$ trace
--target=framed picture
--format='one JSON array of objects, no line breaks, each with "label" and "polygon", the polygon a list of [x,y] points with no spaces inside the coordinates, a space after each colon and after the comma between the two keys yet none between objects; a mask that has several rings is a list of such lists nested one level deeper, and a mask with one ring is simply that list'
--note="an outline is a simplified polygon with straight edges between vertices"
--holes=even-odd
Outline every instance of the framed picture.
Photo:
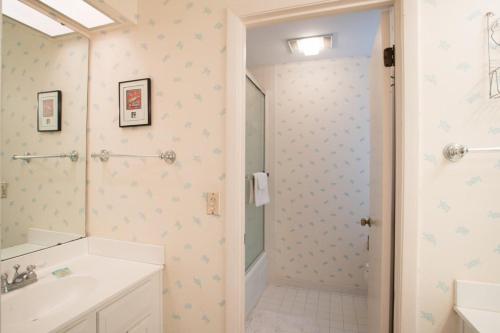
[{"label": "framed picture", "polygon": [[38,132],[46,132],[61,131],[62,105],[62,92],[58,90],[56,91],[38,92],[38,98],[37,117],[38,119],[37,124],[37,128]]},{"label": "framed picture", "polygon": [[119,127],[125,127],[138,126],[151,125],[151,79],[147,78],[143,79],[120,82],[119,85]]}]

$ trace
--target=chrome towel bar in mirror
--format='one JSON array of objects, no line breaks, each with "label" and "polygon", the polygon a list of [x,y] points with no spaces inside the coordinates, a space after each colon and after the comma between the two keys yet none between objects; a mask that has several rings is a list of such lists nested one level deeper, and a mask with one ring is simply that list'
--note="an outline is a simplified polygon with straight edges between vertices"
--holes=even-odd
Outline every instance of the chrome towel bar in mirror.
[{"label": "chrome towel bar in mirror", "polygon": [[107,162],[110,157],[117,157],[121,158],[125,157],[134,158],[158,158],[164,161],[168,164],[173,164],[176,160],[176,153],[172,150],[161,152],[155,155],[147,155],[125,154],[116,154],[104,149],[97,153],[92,153],[91,156],[93,158],[99,158],[103,162]]},{"label": "chrome towel bar in mirror", "polygon": [[443,154],[446,159],[452,162],[457,162],[461,160],[467,153],[488,152],[500,152],[500,147],[475,148],[470,148],[466,146],[459,144],[452,143],[445,146],[443,150]]},{"label": "chrome towel bar in mirror", "polygon": [[42,159],[63,158],[68,158],[73,162],[74,162],[78,161],[79,157],[79,155],[77,151],[72,151],[69,153],[56,154],[36,155],[32,155],[29,153],[25,153],[25,155],[13,155],[12,158],[14,160],[23,160],[27,162],[28,163],[33,159]]}]

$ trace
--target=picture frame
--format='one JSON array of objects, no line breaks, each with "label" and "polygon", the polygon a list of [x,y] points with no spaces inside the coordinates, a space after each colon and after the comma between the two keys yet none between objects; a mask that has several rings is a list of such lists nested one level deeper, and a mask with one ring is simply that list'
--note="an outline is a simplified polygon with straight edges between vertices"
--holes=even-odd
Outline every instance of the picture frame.
[{"label": "picture frame", "polygon": [[151,126],[151,79],[148,78],[119,82],[119,127]]},{"label": "picture frame", "polygon": [[54,91],[49,91],[39,92],[37,95],[37,132],[52,132],[61,131],[62,117],[62,93],[59,89]]}]

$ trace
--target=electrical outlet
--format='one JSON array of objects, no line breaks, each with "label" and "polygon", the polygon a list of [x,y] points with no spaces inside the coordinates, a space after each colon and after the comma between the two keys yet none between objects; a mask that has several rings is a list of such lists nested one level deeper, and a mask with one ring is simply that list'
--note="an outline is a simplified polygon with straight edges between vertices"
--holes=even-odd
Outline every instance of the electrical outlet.
[{"label": "electrical outlet", "polygon": [[2,198],[3,199],[8,197],[8,183],[4,182],[0,183],[0,198]]},{"label": "electrical outlet", "polygon": [[219,216],[220,214],[220,194],[217,192],[211,192],[207,193],[207,215],[214,215]]}]

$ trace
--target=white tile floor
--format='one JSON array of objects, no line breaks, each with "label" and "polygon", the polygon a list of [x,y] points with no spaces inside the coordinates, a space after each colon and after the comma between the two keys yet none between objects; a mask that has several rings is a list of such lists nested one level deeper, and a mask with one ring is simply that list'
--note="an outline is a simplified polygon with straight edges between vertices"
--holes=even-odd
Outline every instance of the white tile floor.
[{"label": "white tile floor", "polygon": [[246,327],[246,333],[368,333],[367,320],[367,300],[366,296],[353,295],[334,292],[329,292],[280,286],[269,286],[265,291],[257,306],[247,318]]}]

